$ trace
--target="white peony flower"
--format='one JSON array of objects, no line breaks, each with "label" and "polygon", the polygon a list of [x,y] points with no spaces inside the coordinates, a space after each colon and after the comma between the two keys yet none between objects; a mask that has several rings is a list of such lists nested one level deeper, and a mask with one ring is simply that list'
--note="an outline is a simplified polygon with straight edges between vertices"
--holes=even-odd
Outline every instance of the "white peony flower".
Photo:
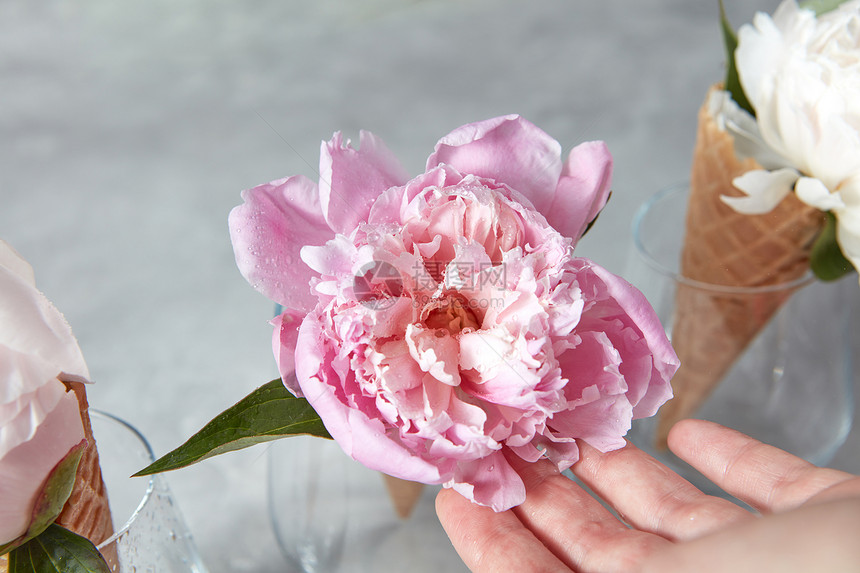
[{"label": "white peony flower", "polygon": [[28,534],[28,529],[44,509],[35,506],[48,478],[56,467],[84,440],[84,432],[77,400],[74,393],[67,391],[63,381],[86,381],[89,375],[79,347],[68,324],[60,313],[36,288],[32,268],[4,241],[0,240],[0,547]]},{"label": "white peony flower", "polygon": [[794,0],[785,0],[771,16],[758,12],[752,23],[740,27],[735,60],[743,90],[756,114],[754,125],[749,121],[753,117],[730,102],[713,102],[712,109],[722,125],[734,136],[741,156],[755,157],[766,170],[748,173],[736,179],[734,184],[748,197],[723,199],[738,211],[751,214],[768,212],[794,189],[799,199],[812,206],[833,213],[837,220],[837,240],[843,252],[856,268],[860,268],[860,100],[860,0],[852,0],[818,17],[811,10],[801,9]]}]

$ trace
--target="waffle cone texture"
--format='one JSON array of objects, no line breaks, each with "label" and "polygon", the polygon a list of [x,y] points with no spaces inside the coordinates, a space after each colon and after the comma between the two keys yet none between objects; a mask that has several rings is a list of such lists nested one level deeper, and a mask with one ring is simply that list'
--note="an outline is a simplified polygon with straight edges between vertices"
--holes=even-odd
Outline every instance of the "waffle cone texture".
[{"label": "waffle cone texture", "polygon": [[[68,390],[74,392],[78,401],[87,444],[79,463],[72,492],[55,523],[90,540],[96,546],[103,542],[113,534],[113,528],[106,490],[101,473],[98,454],[89,416],[85,385],[77,382],[66,382]],[[103,555],[112,571],[118,571],[118,562],[115,548],[111,546]],[[1,555],[0,560],[0,573],[6,573],[8,569],[8,555]]]},{"label": "waffle cone texture", "polygon": [[108,500],[106,488],[102,478],[98,453],[90,421],[85,386],[79,382],[66,383],[76,394],[88,444],[79,463],[73,490],[55,523],[88,539],[96,545],[100,544],[112,535],[114,530]]},{"label": "waffle cone texture", "polygon": [[[763,168],[752,158],[741,160],[736,156],[732,135],[721,129],[709,111],[707,98],[698,115],[698,127],[691,172],[685,236],[681,261],[681,274],[685,279],[727,287],[767,287],[796,281],[808,273],[810,250],[824,223],[824,215],[790,194],[771,212],[761,215],[749,215],[736,212],[721,200],[721,196],[744,196],[731,181],[747,171]],[[657,446],[663,448],[670,428],[678,421],[693,415],[716,387],[745,349],[794,291],[787,289],[741,293],[702,288],[693,283],[678,282],[671,340],[682,365],[672,380],[674,398],[662,407],[658,415],[656,438]]]}]

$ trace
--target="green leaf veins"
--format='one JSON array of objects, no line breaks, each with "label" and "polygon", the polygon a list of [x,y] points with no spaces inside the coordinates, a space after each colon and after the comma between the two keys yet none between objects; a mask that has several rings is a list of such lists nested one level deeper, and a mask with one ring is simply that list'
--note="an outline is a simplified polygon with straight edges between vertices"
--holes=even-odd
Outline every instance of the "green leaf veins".
[{"label": "green leaf veins", "polygon": [[110,573],[110,568],[93,544],[87,539],[55,524],[52,524],[39,535],[8,553],[8,573]]},{"label": "green leaf veins", "polygon": [[305,434],[326,438],[331,438],[321,420],[306,399],[293,396],[278,378],[254,390],[236,404],[217,416],[183,444],[139,472],[135,476],[148,475],[184,467],[216,455],[293,435]]}]

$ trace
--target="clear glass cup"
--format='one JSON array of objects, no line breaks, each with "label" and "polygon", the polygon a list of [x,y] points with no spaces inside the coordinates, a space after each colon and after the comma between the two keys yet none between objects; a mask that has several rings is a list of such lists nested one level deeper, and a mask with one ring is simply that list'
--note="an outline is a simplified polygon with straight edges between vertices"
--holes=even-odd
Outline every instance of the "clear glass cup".
[{"label": "clear glass cup", "polygon": [[383,475],[367,468],[346,456],[335,442],[317,437],[295,436],[272,442],[269,447],[269,510],[274,532],[292,573],[383,573],[388,572],[431,573],[469,573],[453,548],[435,514],[435,496],[440,486],[425,486],[411,514],[405,518],[399,517],[386,487]]},{"label": "clear glass cup", "polygon": [[120,419],[106,413],[90,410],[93,432],[98,446],[99,458],[114,522],[115,534],[97,547],[108,560],[111,570],[120,573],[207,573],[190,533],[163,477],[159,475],[135,478],[128,477],[155,460],[151,447],[143,436],[132,426]]},{"label": "clear glass cup", "polygon": [[[683,342],[680,338],[698,336],[696,329],[710,328],[708,343],[694,361],[707,368],[708,348],[715,348],[733,335],[737,325],[728,321],[714,329],[712,315],[722,312],[726,305],[738,304],[745,309],[777,307],[776,311],[719,380],[713,391],[694,416],[724,424],[818,464],[827,464],[846,438],[853,420],[853,379],[851,344],[852,328],[850,296],[856,296],[856,274],[831,284],[816,280],[811,274],[786,283],[752,288],[729,287],[698,282],[682,275],[679,270],[685,227],[687,185],[678,185],[659,192],[641,207],[635,217],[633,229],[633,251],[625,277],[644,293],[654,307],[676,348]],[[655,445],[656,418],[636,421],[630,436],[633,442],[672,465],[705,489],[712,489],[678,460]],[[701,325],[688,322],[684,332],[671,332],[678,312],[689,312],[692,307],[701,319]],[[684,310],[680,311],[677,301],[683,299]]]}]

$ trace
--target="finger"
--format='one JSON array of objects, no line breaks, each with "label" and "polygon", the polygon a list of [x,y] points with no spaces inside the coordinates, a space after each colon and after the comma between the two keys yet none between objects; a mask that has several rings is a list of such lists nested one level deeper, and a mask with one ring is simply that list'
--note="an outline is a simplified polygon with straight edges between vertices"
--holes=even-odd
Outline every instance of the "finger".
[{"label": "finger", "polygon": [[495,573],[499,571],[525,571],[539,573],[551,573],[569,571],[518,519],[511,511],[495,513],[492,509],[474,504],[452,489],[442,489],[436,499],[437,515],[458,554],[473,573]]},{"label": "finger", "polygon": [[669,544],[667,540],[649,533],[632,530],[620,521],[597,500],[572,480],[560,474],[553,464],[545,460],[530,464],[512,456],[508,459],[524,481],[527,493],[525,502],[514,509],[521,522],[535,533],[536,537],[572,569],[583,572],[618,571],[631,571],[636,569],[643,558]]},{"label": "finger", "polygon": [[655,554],[642,566],[641,573],[731,572],[736,573],[769,571],[792,572],[824,571],[831,572],[860,571],[860,546],[856,541],[856,532],[860,526],[860,498],[841,500],[806,506],[791,511],[765,516],[687,543],[679,544],[660,554]]},{"label": "finger", "polygon": [[677,474],[629,442],[624,448],[604,454],[586,444],[580,444],[581,458],[573,468],[574,473],[599,496],[605,500],[629,523],[640,530],[655,533],[674,541],[696,538],[732,523],[753,518],[752,514],[728,500],[706,495]]},{"label": "finger", "polygon": [[763,512],[780,511],[797,507],[819,493],[855,476],[838,470],[819,468],[800,458],[738,432],[715,423],[699,420],[683,420],[675,425],[670,432],[668,440],[670,449],[679,457],[691,465],[722,489]]}]

